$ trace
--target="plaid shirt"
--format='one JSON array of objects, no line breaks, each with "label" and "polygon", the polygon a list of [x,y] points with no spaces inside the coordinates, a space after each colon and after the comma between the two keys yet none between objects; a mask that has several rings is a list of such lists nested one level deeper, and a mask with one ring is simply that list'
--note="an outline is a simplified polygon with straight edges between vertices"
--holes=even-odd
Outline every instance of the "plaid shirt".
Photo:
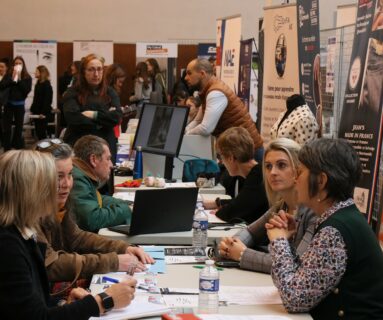
[{"label": "plaid shirt", "polygon": [[[238,238],[248,247],[243,253],[240,262],[240,268],[250,270],[267,273],[271,271],[272,260],[270,255],[267,251],[267,233],[265,228],[265,224],[272,216],[275,212],[275,208],[270,208],[263,216],[235,235]],[[292,247],[296,249],[297,254],[300,256],[305,252],[312,239],[317,219],[315,215],[310,209],[303,207],[299,207],[296,214],[297,228],[297,232],[291,242]]]}]

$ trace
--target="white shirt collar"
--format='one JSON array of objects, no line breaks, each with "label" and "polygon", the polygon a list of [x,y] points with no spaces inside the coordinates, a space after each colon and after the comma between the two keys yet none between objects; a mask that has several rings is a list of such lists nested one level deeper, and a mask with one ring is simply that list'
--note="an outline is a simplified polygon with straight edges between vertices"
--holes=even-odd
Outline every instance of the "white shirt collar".
[{"label": "white shirt collar", "polygon": [[23,230],[19,228],[18,229],[25,240],[33,239],[35,242],[37,238],[37,231],[33,228],[24,228]]}]

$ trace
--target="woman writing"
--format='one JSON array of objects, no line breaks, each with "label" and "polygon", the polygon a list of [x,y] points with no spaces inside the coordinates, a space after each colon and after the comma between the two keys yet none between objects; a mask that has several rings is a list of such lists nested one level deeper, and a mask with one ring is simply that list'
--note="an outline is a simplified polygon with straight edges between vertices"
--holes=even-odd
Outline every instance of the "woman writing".
[{"label": "woman writing", "polygon": [[261,165],[254,159],[254,143],[249,133],[246,129],[239,127],[234,127],[227,130],[220,135],[216,143],[216,147],[223,163],[231,176],[240,176],[245,179],[244,184],[236,198],[224,204],[218,199],[215,201],[204,201],[204,206],[208,209],[212,209],[217,208],[215,214],[221,219],[229,222],[234,221],[244,221],[247,223],[252,223],[264,213],[268,208],[267,198],[263,184],[262,169]]},{"label": "woman writing", "polygon": [[154,263],[154,260],[149,256],[140,248],[135,246],[130,246],[126,241],[120,241],[110,240],[93,233],[84,231],[79,228],[72,217],[70,200],[68,200],[73,184],[72,169],[73,171],[72,156],[72,149],[66,144],[57,139],[45,140],[38,142],[35,149],[41,152],[50,154],[54,157],[57,171],[58,183],[58,190],[57,199],[58,211],[54,219],[44,220],[40,225],[39,240],[47,244],[47,248],[45,256],[45,263],[47,270],[49,280],[53,282],[62,281],[73,281],[79,278],[84,279],[90,279],[93,274],[117,271],[127,271],[130,273],[146,270],[144,264],[149,263]]},{"label": "woman writing", "polygon": [[310,312],[314,319],[335,319],[343,317],[347,319],[381,319],[383,312],[383,278],[381,274],[383,267],[383,254],[376,238],[365,218],[356,207],[352,198],[355,186],[361,175],[361,165],[357,154],[353,147],[343,140],[322,138],[310,142],[302,148],[299,154],[300,165],[296,185],[299,203],[312,209],[318,217],[313,238],[307,250],[301,257],[297,257],[290,247],[288,240],[290,236],[291,222],[283,213],[272,219],[266,226],[270,243],[269,248],[272,258],[272,274],[273,280],[279,291],[284,305],[289,312]]},{"label": "woman writing", "polygon": [[49,286],[44,264],[45,245],[36,240],[36,227],[41,219],[52,217],[56,213],[57,185],[57,175],[54,161],[50,155],[28,150],[6,152],[0,158],[0,254],[5,258],[0,265],[0,319],[87,319],[92,316],[98,316],[106,311],[111,307],[120,308],[129,304],[134,296],[136,282],[133,278],[111,286],[101,295],[92,296],[86,291],[79,288],[72,290],[69,297],[70,301],[77,300],[60,307],[52,307],[49,295]]},{"label": "woman writing", "polygon": [[114,132],[114,127],[120,123],[122,115],[120,107],[120,100],[117,94],[113,88],[109,87],[104,79],[104,59],[94,54],[90,54],[82,59],[79,76],[73,87],[69,87],[63,98],[64,102],[64,113],[67,124],[67,129],[64,136],[64,141],[73,146],[76,141],[81,137],[88,134],[96,135],[104,139],[108,142],[112,156],[113,163],[115,163],[116,151],[117,153],[116,138]]},{"label": "woman writing", "polygon": [[35,86],[33,100],[30,110],[32,114],[33,114],[39,117],[34,119],[36,134],[39,140],[47,138],[47,127],[49,119],[52,114],[52,108],[51,108],[53,96],[53,92],[49,77],[50,76],[49,71],[45,66],[41,65],[36,68],[35,75],[37,82]]},{"label": "woman writing", "polygon": [[310,210],[302,206],[298,206],[295,185],[295,180],[297,176],[298,160],[298,153],[301,147],[295,141],[285,138],[280,138],[270,142],[264,152],[263,172],[267,197],[271,208],[261,217],[249,226],[232,237],[223,238],[219,245],[219,251],[222,257],[236,261],[239,261],[240,268],[261,272],[270,273],[271,267],[271,255],[261,247],[267,245],[267,236],[265,227],[265,223],[275,214],[283,209],[292,217],[295,222],[295,235],[290,244],[296,249],[298,255],[300,256],[305,252],[312,237],[316,220],[315,214]]}]

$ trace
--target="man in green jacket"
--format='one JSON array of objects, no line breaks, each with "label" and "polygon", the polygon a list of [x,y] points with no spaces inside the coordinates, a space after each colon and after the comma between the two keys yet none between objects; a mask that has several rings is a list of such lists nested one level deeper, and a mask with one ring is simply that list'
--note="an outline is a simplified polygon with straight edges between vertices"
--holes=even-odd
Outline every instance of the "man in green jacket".
[{"label": "man in green jacket", "polygon": [[73,207],[77,222],[80,228],[87,231],[97,232],[101,228],[130,223],[131,215],[131,211],[126,201],[114,198],[114,197],[100,194],[98,189],[108,181],[112,169],[111,154],[107,142],[103,139],[99,137],[91,135],[87,135],[82,137],[75,143],[74,148],[75,157],[73,160],[73,175],[74,185],[71,192],[71,198],[73,202]]}]

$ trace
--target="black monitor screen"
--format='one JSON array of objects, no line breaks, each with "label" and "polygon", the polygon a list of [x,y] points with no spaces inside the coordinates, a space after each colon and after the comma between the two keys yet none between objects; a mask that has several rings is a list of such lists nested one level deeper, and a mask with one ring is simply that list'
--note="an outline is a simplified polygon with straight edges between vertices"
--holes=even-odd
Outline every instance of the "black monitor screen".
[{"label": "black monitor screen", "polygon": [[181,145],[189,111],[188,107],[175,106],[171,105],[160,105],[148,103],[144,105],[141,114],[133,145],[134,147],[141,146],[143,152],[147,152],[152,153],[170,156],[178,156],[179,150]]}]

